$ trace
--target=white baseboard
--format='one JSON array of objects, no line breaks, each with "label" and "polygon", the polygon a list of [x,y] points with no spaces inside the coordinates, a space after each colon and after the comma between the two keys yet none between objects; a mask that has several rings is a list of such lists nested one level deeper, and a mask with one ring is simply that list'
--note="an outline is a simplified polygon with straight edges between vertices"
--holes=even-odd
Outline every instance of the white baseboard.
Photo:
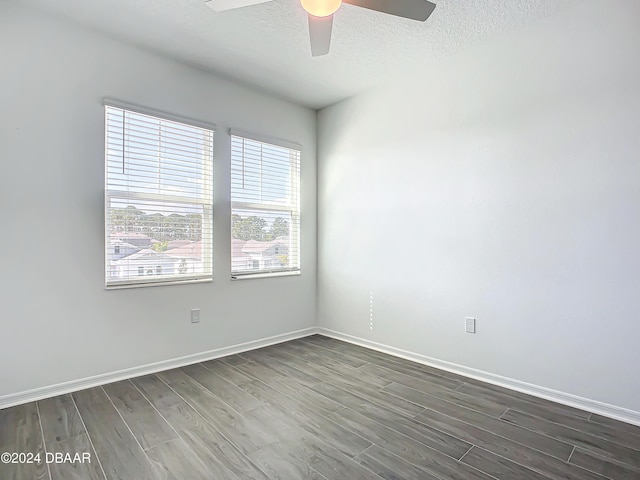
[{"label": "white baseboard", "polygon": [[328,329],[319,326],[317,333],[412,361],[485,382],[576,408],[632,424],[640,426],[640,412],[554,390],[520,381],[437,359],[357,337]]},{"label": "white baseboard", "polygon": [[85,378],[48,386],[8,395],[0,396],[0,409],[9,407],[102,385],[193,364],[225,356],[239,353],[315,334],[319,330],[315,327],[309,328],[221,348],[181,357]]},{"label": "white baseboard", "polygon": [[401,349],[320,327],[311,327],[306,329],[278,335],[186,356],[62,383],[8,395],[0,396],[0,409],[9,407],[102,385],[197,363],[272,345],[315,334],[319,334],[358,345],[426,365],[499,386],[598,414],[632,424],[640,426],[640,412],[635,411],[558,391],[459,365]]}]

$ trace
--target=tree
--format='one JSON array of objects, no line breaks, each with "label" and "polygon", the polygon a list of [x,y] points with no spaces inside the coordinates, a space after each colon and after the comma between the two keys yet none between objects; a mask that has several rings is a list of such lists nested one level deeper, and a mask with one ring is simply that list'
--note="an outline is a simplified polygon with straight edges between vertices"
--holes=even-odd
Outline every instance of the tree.
[{"label": "tree", "polygon": [[159,253],[166,251],[168,247],[168,241],[162,241],[164,242],[160,242],[152,244],[151,247],[153,250]]},{"label": "tree", "polygon": [[111,211],[111,227],[112,231],[138,231],[134,228],[139,225],[141,220],[145,215],[144,211],[140,210],[134,206],[129,205],[125,208],[113,208]]},{"label": "tree", "polygon": [[256,216],[244,217],[234,214],[232,217],[232,238],[244,240],[246,241],[251,240],[263,241],[270,240],[270,234],[265,231],[267,224],[266,219]]},{"label": "tree", "polygon": [[289,236],[289,225],[288,221],[281,217],[277,217],[274,221],[271,228],[271,235],[274,239],[278,237]]},{"label": "tree", "polygon": [[202,237],[202,216],[199,214],[189,214],[186,216],[187,230],[186,239],[193,241],[199,241]]},{"label": "tree", "polygon": [[194,241],[201,241],[202,229],[202,214],[190,214],[184,215],[173,213],[166,216],[158,212],[148,214],[134,206],[128,206],[124,208],[111,208],[110,222],[111,232],[124,232],[128,233],[135,232],[143,233],[160,242],[186,239]]}]

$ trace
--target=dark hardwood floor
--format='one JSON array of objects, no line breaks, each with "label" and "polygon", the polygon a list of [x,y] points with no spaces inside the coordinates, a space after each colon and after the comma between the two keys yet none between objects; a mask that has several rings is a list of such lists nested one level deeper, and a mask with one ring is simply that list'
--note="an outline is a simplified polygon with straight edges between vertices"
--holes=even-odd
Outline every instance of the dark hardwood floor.
[{"label": "dark hardwood floor", "polygon": [[262,349],[70,394],[0,410],[0,452],[46,453],[90,453],[91,462],[0,464],[0,480],[116,479],[131,480],[158,479],[194,480],[287,479],[341,480],[380,479],[460,480],[489,479],[619,480],[640,479],[640,428],[627,424],[321,336],[313,336]]}]

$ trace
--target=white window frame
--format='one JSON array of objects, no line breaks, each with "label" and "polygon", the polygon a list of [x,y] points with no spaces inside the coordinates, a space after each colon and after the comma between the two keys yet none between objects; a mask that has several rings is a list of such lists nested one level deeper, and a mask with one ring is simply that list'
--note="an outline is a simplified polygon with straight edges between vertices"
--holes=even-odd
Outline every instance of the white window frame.
[{"label": "white window frame", "polygon": [[[291,158],[291,171],[296,173],[296,177],[291,179],[295,199],[288,208],[281,205],[275,205],[238,201],[234,201],[232,193],[231,200],[231,216],[235,210],[249,210],[269,212],[288,212],[291,216],[291,220],[289,240],[289,251],[296,251],[297,264],[292,267],[272,269],[261,269],[257,272],[253,270],[239,271],[233,271],[233,248],[231,252],[231,280],[238,280],[297,275],[301,275],[301,250],[300,245],[301,241],[301,196],[300,192],[302,155],[303,149],[301,144],[252,133],[236,129],[229,129],[231,143],[233,142],[233,137],[237,137],[284,148],[297,152],[297,156]],[[233,172],[233,157],[230,171]]]},{"label": "white window frame", "polygon": [[[117,289],[209,282],[213,281],[213,170],[215,158],[214,154],[216,126],[214,124],[124,102],[106,97],[103,101],[105,112],[105,197],[104,211],[105,225],[105,286],[106,290]],[[209,201],[205,203],[195,198],[173,196],[165,192],[157,194],[109,189],[108,164],[108,149],[107,145],[108,135],[107,112],[109,106],[129,112],[154,117],[161,120],[176,122],[210,131],[212,136],[211,160],[209,165],[207,174],[212,180],[204,186]],[[140,266],[138,270],[138,276],[132,275],[126,280],[110,280],[108,251],[110,231],[109,219],[109,209],[112,199],[137,199],[143,201],[159,201],[169,203],[191,205],[202,205],[204,212],[203,221],[208,223],[208,228],[211,234],[207,236],[203,235],[201,250],[202,259],[211,265],[210,273],[188,275],[166,275],[162,278],[155,278],[149,279],[144,273],[140,274]],[[152,267],[142,267],[143,271]],[[156,269],[155,265],[151,268]]]}]

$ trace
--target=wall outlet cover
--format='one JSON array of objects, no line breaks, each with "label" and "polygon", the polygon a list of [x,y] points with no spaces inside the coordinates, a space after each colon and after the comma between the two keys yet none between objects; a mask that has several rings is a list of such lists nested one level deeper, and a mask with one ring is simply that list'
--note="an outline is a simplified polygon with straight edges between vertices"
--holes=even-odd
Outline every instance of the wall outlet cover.
[{"label": "wall outlet cover", "polygon": [[465,329],[467,333],[476,333],[476,319],[472,317],[465,317]]}]

